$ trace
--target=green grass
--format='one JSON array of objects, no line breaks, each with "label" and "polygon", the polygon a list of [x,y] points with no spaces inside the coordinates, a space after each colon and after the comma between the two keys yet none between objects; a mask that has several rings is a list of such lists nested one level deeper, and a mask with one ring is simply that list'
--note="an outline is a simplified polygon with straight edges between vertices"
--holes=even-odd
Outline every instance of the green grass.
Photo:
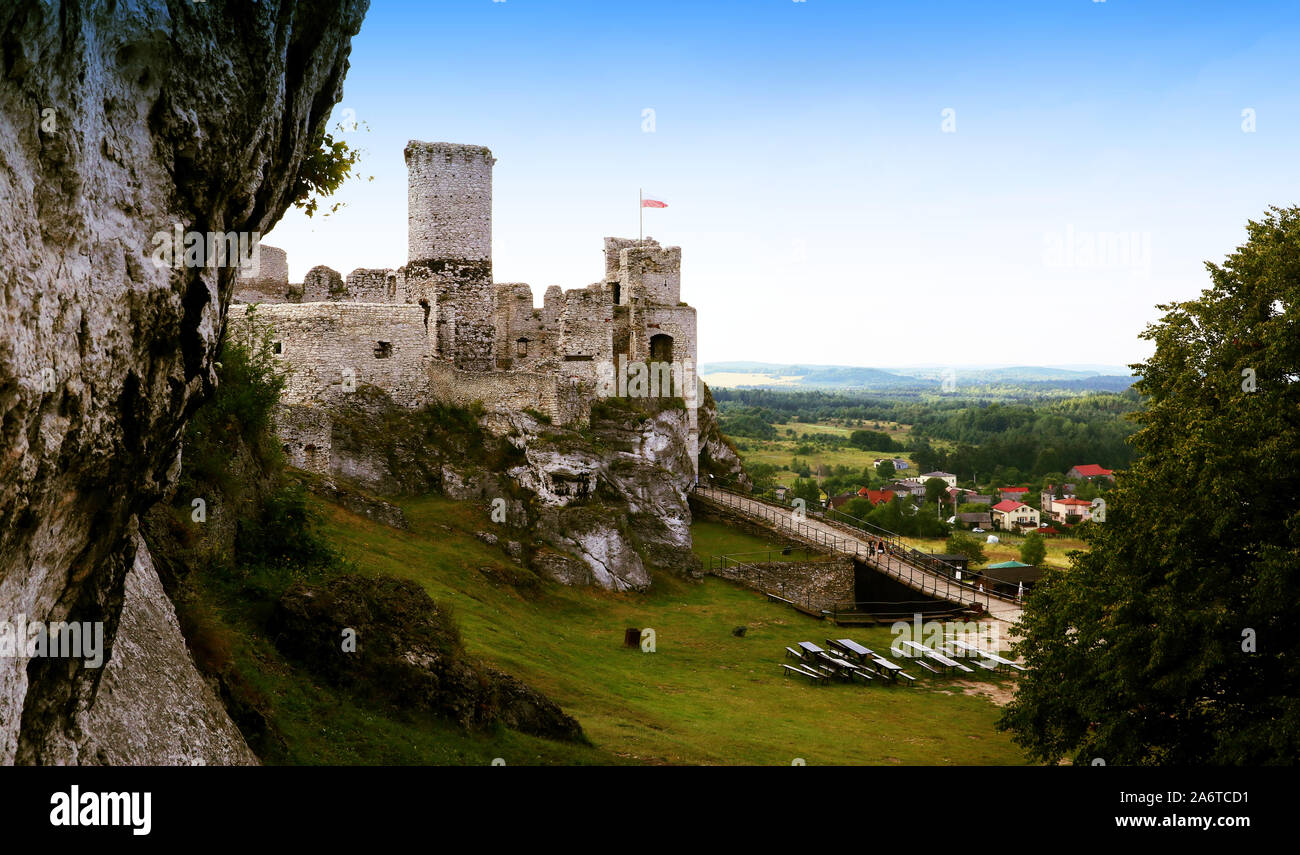
[{"label": "green grass", "polygon": [[[976,536],[983,540],[990,534],[996,535],[1000,542],[995,544],[984,544],[984,551],[989,564],[1019,559],[1020,546],[1024,540],[1024,536],[1000,530],[990,530]],[[1044,542],[1047,549],[1045,565],[1056,568],[1068,568],[1070,564],[1067,553],[1073,550],[1087,551],[1088,545],[1078,538],[1059,536],[1044,537]],[[927,553],[942,553],[946,551],[946,538],[903,538],[910,546]]]},{"label": "green grass", "polygon": [[[879,458],[901,458],[912,464],[911,468],[898,472],[897,477],[915,477],[920,474],[910,453],[899,451],[864,450],[851,447],[835,449],[814,447],[811,454],[796,454],[796,449],[811,442],[801,438],[805,435],[830,434],[847,438],[857,429],[875,430],[873,421],[859,424],[843,424],[839,420],[814,423],[794,422],[772,425],[778,432],[777,439],[767,440],[741,436],[732,437],[741,446],[740,454],[745,465],[758,463],[776,466],[789,465],[796,455],[801,462],[807,462],[814,472],[820,466],[846,466],[855,472],[874,467],[874,461]],[[881,423],[881,431],[900,443],[908,441],[912,426],[903,424],[891,428],[888,423]],[[789,486],[798,476],[792,471],[777,470],[775,477],[778,484]],[[930,444],[937,449],[951,448],[954,444],[945,440],[931,439]],[[787,429],[795,432],[793,437],[786,436]]]},{"label": "green grass", "polygon": [[[798,641],[849,635],[874,648],[888,648],[891,637],[886,628],[844,631],[766,601],[761,595],[713,578],[697,584],[662,575],[648,594],[614,593],[544,584],[539,595],[493,584],[483,569],[504,566],[503,553],[472,538],[472,530],[490,528],[485,508],[429,497],[401,502],[413,529],[398,532],[333,506],[325,506],[325,533],[362,571],[415,579],[437,600],[452,607],[469,653],[516,675],[550,695],[581,722],[594,747],[565,746],[504,733],[485,745],[437,726],[395,731],[406,742],[390,749],[391,762],[484,762],[484,757],[501,756],[510,764],[530,762],[591,762],[667,764],[788,764],[797,756],[812,764],[1000,764],[1025,762],[1018,748],[992,727],[999,710],[988,700],[959,692],[946,680],[926,674],[917,688],[838,685],[819,689],[781,675],[782,649]],[[655,629],[658,652],[648,654],[621,646],[627,627]],[[322,733],[316,743],[326,752],[340,730],[365,726],[364,716],[343,710],[334,734]],[[395,732],[370,724],[375,734],[347,736],[365,742],[356,750],[357,759]],[[290,698],[300,706],[303,729],[325,709],[311,696]],[[704,544],[741,544],[708,524],[701,524]],[[745,637],[733,636],[733,627],[747,626]]]},{"label": "green grass", "polygon": [[780,561],[793,562],[829,560],[830,556],[799,546],[794,547],[788,555],[781,554],[787,544],[774,537],[770,538],[760,537],[713,520],[696,520],[692,526],[693,552],[707,567],[709,558],[721,555],[744,555],[743,560],[750,562]]},{"label": "green grass", "polygon": [[[793,422],[772,425],[779,433],[778,439],[764,440],[747,437],[735,437],[736,441],[742,444],[741,456],[746,464],[762,463],[777,466],[788,465],[794,457],[807,462],[814,471],[821,465],[834,466],[847,466],[856,472],[873,467],[874,460],[883,457],[900,457],[911,462],[910,455],[904,452],[869,450],[847,447],[835,449],[813,447],[813,453],[796,455],[796,450],[809,442],[801,438],[805,435],[830,434],[847,438],[853,431],[862,429],[875,430],[870,421],[861,425],[846,425],[834,422],[814,423]],[[894,429],[883,423],[881,431],[900,441],[906,440],[911,427],[903,424]],[[775,477],[778,484],[791,485],[797,476],[793,471],[778,471]],[[794,431],[794,437],[786,437],[786,430]]]}]

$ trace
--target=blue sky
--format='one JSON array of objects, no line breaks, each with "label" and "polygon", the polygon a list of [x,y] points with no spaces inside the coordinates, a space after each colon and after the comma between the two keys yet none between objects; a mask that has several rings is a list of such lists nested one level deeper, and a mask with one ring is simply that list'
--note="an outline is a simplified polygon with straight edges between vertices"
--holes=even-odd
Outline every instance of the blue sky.
[{"label": "blue sky", "polygon": [[[266,239],[287,250],[294,281],[317,263],[340,269],[401,266],[406,260],[406,175],[401,152],[408,139],[484,144],[494,151],[494,262],[497,281],[529,281],[539,302],[546,286],[582,287],[600,277],[603,235],[636,236],[639,186],[664,196],[670,208],[645,211],[647,235],[683,248],[683,298],[699,310],[699,359],[838,364],[1127,364],[1149,354],[1138,333],[1159,315],[1155,304],[1195,297],[1208,281],[1202,262],[1220,260],[1245,238],[1244,224],[1271,205],[1300,205],[1300,4],[1054,0],[990,3],[751,0],[677,2],[557,0],[372,0],[335,118],[365,123],[346,138],[364,149],[363,175],[339,192],[344,210],[311,220],[292,210]],[[653,132],[644,130],[646,109],[654,110]]]}]

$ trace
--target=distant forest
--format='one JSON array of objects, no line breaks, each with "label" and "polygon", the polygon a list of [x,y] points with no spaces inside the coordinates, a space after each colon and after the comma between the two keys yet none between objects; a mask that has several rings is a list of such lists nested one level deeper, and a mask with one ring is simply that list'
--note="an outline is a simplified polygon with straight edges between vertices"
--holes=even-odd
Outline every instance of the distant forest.
[{"label": "distant forest", "polygon": [[[1011,402],[933,398],[923,401],[837,392],[718,389],[712,391],[719,408],[723,431],[731,435],[759,439],[778,439],[777,423],[805,422],[816,435],[813,423],[830,420],[853,422],[910,424],[913,428],[908,443],[870,444],[871,451],[907,450],[922,471],[950,471],[966,482],[979,474],[981,483],[996,471],[1010,481],[1031,480],[1050,473],[1062,473],[1078,463],[1096,463],[1111,469],[1126,468],[1134,459],[1134,449],[1125,441],[1138,427],[1127,416],[1140,408],[1142,399],[1135,391],[1083,394],[1063,399]],[[844,444],[859,445],[853,438],[841,438]]]}]

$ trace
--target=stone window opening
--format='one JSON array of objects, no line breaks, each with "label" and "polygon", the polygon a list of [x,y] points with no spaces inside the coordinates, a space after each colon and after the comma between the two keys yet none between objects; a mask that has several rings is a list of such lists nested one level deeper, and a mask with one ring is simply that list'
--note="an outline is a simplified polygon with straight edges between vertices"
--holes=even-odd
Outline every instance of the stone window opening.
[{"label": "stone window opening", "polygon": [[377,359],[384,359],[392,357],[393,347],[391,342],[385,341],[377,341],[374,350],[374,357]]},{"label": "stone window opening", "polygon": [[[661,365],[671,366],[673,359],[673,338],[666,334],[656,334],[649,339],[650,358],[652,370]],[[670,375],[669,384],[669,389],[660,393],[670,396],[677,396],[681,393],[675,388]]]},{"label": "stone window opening", "polygon": [[649,342],[651,362],[667,362],[671,363],[673,360],[673,338],[665,334],[658,334],[651,337]]},{"label": "stone window opening", "polygon": [[516,341],[516,356],[520,358],[526,358],[528,355],[529,339],[522,337]]},{"label": "stone window opening", "polygon": [[281,355],[283,352],[283,343],[278,340],[272,342],[272,352],[276,355]]}]

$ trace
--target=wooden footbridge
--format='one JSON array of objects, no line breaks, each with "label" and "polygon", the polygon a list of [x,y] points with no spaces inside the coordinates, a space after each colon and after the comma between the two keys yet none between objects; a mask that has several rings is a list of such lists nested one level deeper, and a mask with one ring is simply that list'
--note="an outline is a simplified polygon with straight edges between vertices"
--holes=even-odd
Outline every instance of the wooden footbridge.
[{"label": "wooden footbridge", "polygon": [[858,519],[838,513],[820,515],[810,511],[804,512],[762,501],[718,487],[698,485],[692,493],[699,500],[731,511],[778,533],[853,559],[925,596],[962,606],[977,604],[992,618],[1013,623],[1020,619],[1021,608],[1016,598],[998,594],[963,580],[959,569],[908,546],[899,535]]}]

